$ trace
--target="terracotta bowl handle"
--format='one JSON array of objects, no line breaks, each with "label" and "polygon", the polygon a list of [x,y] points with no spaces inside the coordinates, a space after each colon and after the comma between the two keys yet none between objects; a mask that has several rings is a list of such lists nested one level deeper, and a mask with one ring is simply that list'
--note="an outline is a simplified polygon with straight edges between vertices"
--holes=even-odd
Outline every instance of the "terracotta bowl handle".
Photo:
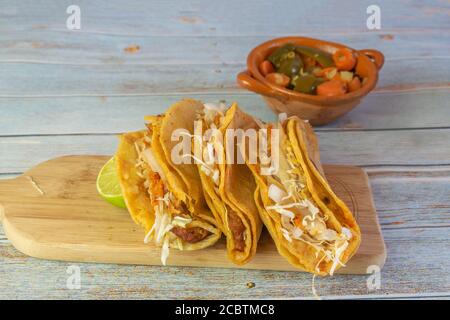
[{"label": "terracotta bowl handle", "polygon": [[380,51],[372,49],[361,49],[363,50],[359,50],[359,52],[369,57],[375,64],[378,70],[379,70],[383,67],[385,58],[384,57],[384,56]]},{"label": "terracotta bowl handle", "polygon": [[266,96],[273,97],[281,98],[280,94],[279,94],[274,90],[268,86],[264,84],[258,80],[252,77],[249,71],[245,70],[246,71],[240,72],[237,76],[237,83],[242,87],[253,92]]}]

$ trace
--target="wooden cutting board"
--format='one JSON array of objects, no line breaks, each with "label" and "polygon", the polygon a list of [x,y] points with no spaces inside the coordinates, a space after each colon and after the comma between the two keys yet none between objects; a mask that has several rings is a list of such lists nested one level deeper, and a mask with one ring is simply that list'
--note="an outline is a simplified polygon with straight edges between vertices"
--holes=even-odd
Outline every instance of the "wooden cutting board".
[{"label": "wooden cutting board", "polygon": [[[126,210],[117,208],[107,203],[96,192],[96,177],[103,164],[108,160],[109,156],[68,156],[50,160],[31,169],[23,175],[11,180],[0,180],[0,219],[3,223],[5,232],[10,241],[20,251],[35,258],[71,261],[127,264],[160,265],[160,250],[155,246],[143,243],[144,231],[138,226],[134,224]],[[356,216],[362,231],[362,242],[358,251],[345,268],[340,269],[338,273],[363,274],[369,265],[377,265],[381,268],[384,264],[386,256],[384,243],[373,202],[367,176],[360,168],[348,166],[324,165],[326,176],[338,196],[342,198]],[[167,265],[185,266],[238,268],[229,262],[226,256],[225,242],[223,239],[212,247],[196,251],[185,251],[171,250]],[[239,268],[273,270],[295,270],[278,254],[274,244],[267,232],[263,232],[255,258],[248,264]]]}]

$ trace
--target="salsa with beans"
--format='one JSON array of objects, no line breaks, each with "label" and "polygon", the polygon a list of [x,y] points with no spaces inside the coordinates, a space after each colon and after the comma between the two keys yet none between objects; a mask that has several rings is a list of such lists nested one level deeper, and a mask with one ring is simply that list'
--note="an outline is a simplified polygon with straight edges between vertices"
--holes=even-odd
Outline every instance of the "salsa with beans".
[{"label": "salsa with beans", "polygon": [[323,96],[336,96],[345,94],[359,89],[364,84],[364,80],[355,73],[356,58],[351,50],[345,48],[339,49],[332,55],[324,51],[310,47],[291,44],[289,43],[277,49],[265,60],[259,65],[259,69],[262,74],[270,83],[302,93]]}]

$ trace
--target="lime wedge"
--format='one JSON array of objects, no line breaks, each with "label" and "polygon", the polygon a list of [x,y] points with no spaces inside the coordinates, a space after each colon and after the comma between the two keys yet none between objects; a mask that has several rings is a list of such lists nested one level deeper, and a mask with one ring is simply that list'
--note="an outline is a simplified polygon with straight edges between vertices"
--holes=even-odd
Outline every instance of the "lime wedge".
[{"label": "lime wedge", "polygon": [[115,158],[113,157],[103,166],[98,175],[96,184],[97,190],[103,199],[115,206],[122,208],[126,208],[125,202],[122,194],[117,173],[116,168]]}]

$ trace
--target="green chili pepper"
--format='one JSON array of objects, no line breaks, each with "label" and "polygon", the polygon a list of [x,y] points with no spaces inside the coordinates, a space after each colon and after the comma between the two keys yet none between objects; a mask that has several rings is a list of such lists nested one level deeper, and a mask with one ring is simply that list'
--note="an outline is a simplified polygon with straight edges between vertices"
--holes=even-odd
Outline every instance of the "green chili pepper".
[{"label": "green chili pepper", "polygon": [[315,48],[303,46],[295,46],[295,51],[300,54],[310,57],[314,59],[323,67],[330,67],[334,66],[334,62],[333,62],[331,54],[330,54],[326,52]]},{"label": "green chili pepper", "polygon": [[303,63],[300,57],[293,52],[291,52],[286,55],[286,58],[281,60],[279,68],[277,68],[277,72],[282,73],[290,77],[291,78],[299,73],[302,67],[303,67]]},{"label": "green chili pepper", "polygon": [[290,52],[294,52],[295,48],[295,45],[291,44],[288,43],[276,49],[268,58],[269,61],[277,68],[281,67],[280,66],[281,61],[286,58],[286,57]]},{"label": "green chili pepper", "polygon": [[295,77],[294,77],[291,83],[293,86],[293,90],[296,91],[303,93],[309,94],[313,94],[316,90],[317,86],[325,81],[326,80],[322,78],[318,78],[310,74],[301,74]]},{"label": "green chili pepper", "polygon": [[316,81],[314,85],[315,87],[315,89],[321,84],[329,80],[326,79],[321,77],[316,77]]}]

